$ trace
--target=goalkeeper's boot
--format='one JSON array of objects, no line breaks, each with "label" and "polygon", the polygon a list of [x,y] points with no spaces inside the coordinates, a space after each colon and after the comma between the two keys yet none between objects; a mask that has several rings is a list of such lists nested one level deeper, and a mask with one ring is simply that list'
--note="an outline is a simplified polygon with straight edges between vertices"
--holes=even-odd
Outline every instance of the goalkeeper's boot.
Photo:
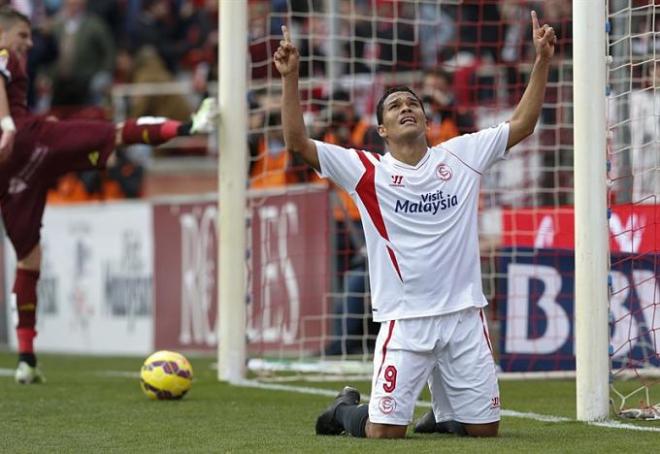
[{"label": "goalkeeper's boot", "polygon": [[340,422],[336,418],[336,412],[338,407],[342,405],[358,405],[360,401],[360,394],[358,390],[349,386],[346,386],[340,391],[332,404],[317,418],[316,425],[316,435],[339,435],[344,432],[344,428]]},{"label": "goalkeeper's boot", "polygon": [[42,372],[36,367],[31,367],[27,362],[21,361],[18,364],[15,374],[15,381],[20,384],[36,384],[45,383],[46,380]]},{"label": "goalkeeper's boot", "polygon": [[216,126],[217,118],[219,114],[216,99],[212,97],[208,97],[203,100],[199,108],[192,116],[192,124],[190,130],[190,134],[207,134],[213,132]]}]

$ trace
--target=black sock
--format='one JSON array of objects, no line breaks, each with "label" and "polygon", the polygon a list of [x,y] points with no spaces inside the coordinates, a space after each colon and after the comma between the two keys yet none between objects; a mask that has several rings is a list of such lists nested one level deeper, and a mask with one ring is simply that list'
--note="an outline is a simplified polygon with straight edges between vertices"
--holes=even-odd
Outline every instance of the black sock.
[{"label": "black sock", "polygon": [[368,419],[368,404],[363,404],[361,405],[341,405],[337,407],[336,418],[343,426],[346,432],[355,437],[366,438],[366,423]]},{"label": "black sock", "polygon": [[19,362],[25,362],[31,367],[36,367],[36,357],[34,353],[19,353],[19,359],[18,357]]},{"label": "black sock", "polygon": [[192,122],[186,122],[180,124],[177,129],[177,135],[180,136],[189,136],[191,135],[190,130],[192,126]]},{"label": "black sock", "polygon": [[440,433],[451,433],[460,436],[466,436],[467,434],[465,427],[462,423],[452,420],[444,421],[436,424],[436,431]]}]

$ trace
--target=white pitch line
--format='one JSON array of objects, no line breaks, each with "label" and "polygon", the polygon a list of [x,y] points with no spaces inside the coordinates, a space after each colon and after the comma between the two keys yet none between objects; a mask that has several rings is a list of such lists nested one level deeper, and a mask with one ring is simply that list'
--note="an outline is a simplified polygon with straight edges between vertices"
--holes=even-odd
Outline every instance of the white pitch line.
[{"label": "white pitch line", "polygon": [[590,422],[587,424],[600,427],[620,429],[626,429],[639,431],[643,431],[660,432],[660,428],[649,427],[645,426],[639,426],[632,424],[624,423],[614,420],[609,420],[601,422]]},{"label": "white pitch line", "polygon": [[565,422],[569,422],[574,421],[570,418],[551,415],[545,415],[532,412],[520,412],[511,410],[501,409],[501,415],[503,416],[519,418],[530,419],[542,422],[550,422],[554,423]]},{"label": "white pitch line", "polygon": [[[94,375],[103,376],[113,377],[128,378],[139,378],[140,374],[139,372],[121,371],[107,370],[105,371],[95,372]],[[0,368],[0,377],[5,377],[14,376],[15,372],[15,369]]]},{"label": "white pitch line", "polygon": [[[292,392],[304,394],[319,395],[330,397],[335,397],[338,391],[309,387],[295,386],[280,384],[263,383],[253,380],[241,380],[231,384],[238,386],[262,389]],[[574,421],[573,419],[564,417],[550,415],[546,415],[530,412],[521,412],[510,410],[501,410],[501,416],[529,419],[541,422],[549,422],[553,423],[570,422]],[[617,421],[609,420],[601,422],[590,422],[589,425],[600,427],[641,431],[660,432],[660,428],[641,426],[630,424],[621,423]],[[419,407],[431,408],[431,403],[426,401],[419,401],[415,404]],[[362,401],[369,401],[369,396],[363,394]]]},{"label": "white pitch line", "polygon": [[123,371],[119,371],[107,370],[108,371],[103,371],[95,373],[95,375],[111,377],[128,378],[139,378],[140,376],[140,372]]}]

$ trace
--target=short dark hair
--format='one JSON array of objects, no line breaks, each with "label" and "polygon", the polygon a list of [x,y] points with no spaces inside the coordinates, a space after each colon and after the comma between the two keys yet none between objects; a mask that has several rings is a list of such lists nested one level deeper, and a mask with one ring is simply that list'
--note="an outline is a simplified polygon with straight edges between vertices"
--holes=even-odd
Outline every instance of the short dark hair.
[{"label": "short dark hair", "polygon": [[424,111],[424,104],[417,94],[410,88],[406,86],[394,86],[387,89],[382,96],[378,102],[376,112],[378,125],[381,125],[383,122],[383,115],[384,103],[388,96],[393,93],[400,92],[407,92],[413,95],[419,102]]},{"label": "short dark hair", "polygon": [[0,28],[8,28],[12,26],[16,21],[21,21],[25,23],[29,26],[31,26],[31,22],[29,18],[12,7],[10,6],[4,6],[0,8]]}]

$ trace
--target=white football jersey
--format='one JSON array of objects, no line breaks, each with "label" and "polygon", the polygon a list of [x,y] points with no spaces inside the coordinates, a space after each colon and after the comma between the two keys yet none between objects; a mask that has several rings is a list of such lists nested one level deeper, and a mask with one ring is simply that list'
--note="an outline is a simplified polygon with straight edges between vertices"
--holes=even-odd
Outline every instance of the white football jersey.
[{"label": "white football jersey", "polygon": [[349,149],[315,140],[322,176],[331,179],[350,193],[360,210],[367,247],[374,322],[440,315],[474,307],[482,307],[488,304],[482,291],[477,220],[480,180],[483,172],[505,155],[509,132],[508,122],[495,127],[457,137],[429,149],[417,165],[413,166],[398,161],[389,153],[382,156],[371,152]]}]

